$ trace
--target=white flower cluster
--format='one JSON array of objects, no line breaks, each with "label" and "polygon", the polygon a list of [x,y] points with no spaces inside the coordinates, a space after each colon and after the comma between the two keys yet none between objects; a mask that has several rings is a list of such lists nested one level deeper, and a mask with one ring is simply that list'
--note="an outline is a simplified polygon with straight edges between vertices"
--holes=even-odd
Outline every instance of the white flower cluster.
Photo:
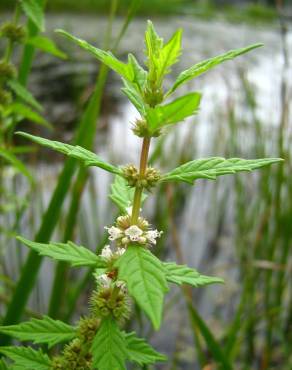
[{"label": "white flower cluster", "polygon": [[[118,248],[114,253],[110,247],[111,246],[107,245],[102,249],[101,254],[101,256],[108,261],[115,259],[119,257],[125,252],[125,248]],[[113,280],[108,274],[104,273],[102,274],[97,270],[95,274],[94,274],[96,281],[98,285],[103,287],[104,288],[110,288],[112,284]],[[121,289],[125,289],[126,286],[124,282],[120,281],[115,281],[115,285]]]},{"label": "white flower cluster", "polygon": [[153,230],[144,230],[140,229],[137,225],[132,225],[124,230],[116,226],[106,227],[105,228],[108,232],[109,236],[109,240],[114,241],[118,241],[120,245],[126,246],[132,242],[142,244],[156,244],[156,239],[162,236],[163,231]]}]

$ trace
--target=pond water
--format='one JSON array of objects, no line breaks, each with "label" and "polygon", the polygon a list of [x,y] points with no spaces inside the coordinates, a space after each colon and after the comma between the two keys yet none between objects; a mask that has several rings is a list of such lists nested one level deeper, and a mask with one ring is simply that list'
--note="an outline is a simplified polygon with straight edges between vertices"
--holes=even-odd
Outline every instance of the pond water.
[{"label": "pond water", "polygon": [[[208,156],[239,156],[251,158],[256,156],[256,136],[254,132],[254,118],[259,121],[267,138],[266,149],[268,155],[274,156],[275,138],[280,119],[282,78],[285,73],[282,42],[279,27],[275,25],[259,27],[215,21],[207,22],[186,16],[177,18],[153,19],[157,32],[167,39],[179,26],[184,29],[183,41],[184,55],[167,80],[167,86],[180,71],[203,59],[217,55],[227,50],[263,41],[265,46],[239,58],[234,62],[228,62],[182,88],[178,94],[194,90],[201,91],[203,95],[202,105],[198,115],[170,131],[163,144],[162,159],[157,164],[163,169],[171,169],[182,158],[194,158]],[[194,187],[183,188],[182,192],[187,198],[175,219],[176,230],[184,261],[204,274],[219,276],[227,279],[228,283],[221,287],[207,287],[194,293],[194,300],[199,310],[215,332],[221,332],[225,320],[232,311],[238,297],[238,272],[236,266],[236,251],[234,247],[234,201],[233,182],[228,176],[215,183],[198,181]],[[74,78],[75,88],[93,79],[98,67],[94,60],[68,43],[60,40],[59,36],[55,38],[69,54],[74,56],[74,60],[57,62],[50,58],[42,56],[36,59],[31,83],[31,87],[44,103],[49,121],[57,126],[60,120],[65,131],[56,128],[65,141],[70,139],[71,131],[68,123],[76,118],[76,110],[73,104],[72,91],[68,91],[69,98],[58,91],[61,82]],[[141,142],[130,133],[131,124],[138,115],[135,109],[119,92],[121,85],[119,79],[111,73],[106,93],[108,99],[96,140],[96,152],[116,164],[137,163]],[[181,369],[192,369],[195,356],[191,333],[183,300],[177,298],[167,312],[161,332],[152,336],[153,344],[170,355],[177,350]],[[84,231],[78,233],[78,238],[92,247],[96,246],[95,237],[102,232],[103,226],[111,222],[112,211],[108,212],[109,206],[107,195],[111,178],[102,174],[100,170],[92,170],[91,192],[84,195],[80,219]],[[50,15],[46,24],[50,33],[57,28],[62,28],[97,45],[101,45],[106,27],[106,19],[93,16]],[[142,39],[146,23],[146,19],[136,19],[131,24],[119,48],[119,55],[123,56],[130,52],[134,53],[140,61],[143,57]],[[34,170],[45,198],[38,203],[43,205],[34,208],[38,213],[47,203],[61,164],[52,160]],[[38,289],[31,299],[30,306],[45,312],[52,279],[52,264],[46,261],[38,281]],[[239,124],[237,145],[230,150],[230,110]],[[256,104],[253,110],[247,104],[244,83],[250,87],[254,95]],[[166,239],[168,259],[176,258],[172,236]],[[258,175],[243,174],[248,180],[246,191],[252,191]],[[15,252],[11,251],[6,255],[12,271],[16,273]],[[145,212],[151,219],[155,212],[154,200],[147,202]],[[292,43],[292,31],[288,30],[286,43],[291,59]],[[92,206],[92,186],[97,195],[96,208]],[[121,19],[114,24],[114,35],[121,27]],[[291,71],[286,76],[287,86],[291,89]],[[178,290],[174,290],[170,297],[176,297]],[[58,231],[54,236],[55,241],[60,236]],[[156,368],[167,369],[167,364]],[[36,226],[40,221],[35,217]],[[96,219],[92,216],[96,212]]]}]

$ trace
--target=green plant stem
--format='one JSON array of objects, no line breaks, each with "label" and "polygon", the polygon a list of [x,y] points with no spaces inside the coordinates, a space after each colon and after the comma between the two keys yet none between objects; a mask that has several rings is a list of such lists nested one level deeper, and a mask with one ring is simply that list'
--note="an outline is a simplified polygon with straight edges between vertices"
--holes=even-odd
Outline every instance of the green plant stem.
[{"label": "green plant stem", "polygon": [[[143,141],[140,159],[139,175],[141,179],[144,175],[145,175],[145,173],[147,166],[149,151],[151,139],[147,137],[146,136],[143,140]],[[137,223],[140,212],[141,202],[143,190],[143,188],[139,186],[138,185],[135,189],[133,205],[132,212],[132,217],[131,221],[133,225]]]}]

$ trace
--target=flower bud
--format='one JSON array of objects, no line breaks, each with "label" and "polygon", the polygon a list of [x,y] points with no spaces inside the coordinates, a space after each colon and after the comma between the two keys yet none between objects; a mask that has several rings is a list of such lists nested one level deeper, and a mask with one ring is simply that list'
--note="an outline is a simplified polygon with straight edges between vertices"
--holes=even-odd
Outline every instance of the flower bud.
[{"label": "flower bud", "polygon": [[21,43],[25,38],[26,34],[25,28],[23,26],[14,24],[15,23],[5,23],[1,28],[0,33],[2,37],[5,37],[13,42]]},{"label": "flower bud", "polygon": [[8,63],[4,61],[1,61],[0,64],[0,79],[1,81],[5,81],[10,79],[12,78],[16,75],[16,71],[14,67],[11,63]]}]

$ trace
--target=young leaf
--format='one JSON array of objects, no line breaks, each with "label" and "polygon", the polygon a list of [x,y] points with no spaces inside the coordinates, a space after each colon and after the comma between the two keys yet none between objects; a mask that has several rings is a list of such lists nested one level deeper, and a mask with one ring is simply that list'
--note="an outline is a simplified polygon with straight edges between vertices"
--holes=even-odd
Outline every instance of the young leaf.
[{"label": "young leaf", "polygon": [[8,116],[12,114],[16,115],[17,116],[17,120],[18,122],[24,119],[27,119],[42,126],[52,129],[52,128],[51,124],[44,119],[41,115],[31,109],[27,106],[21,103],[18,102],[8,105],[4,112],[4,116]]},{"label": "young leaf", "polygon": [[153,364],[157,362],[166,361],[167,357],[161,354],[156,351],[143,339],[137,337],[135,332],[125,334],[126,338],[127,346],[127,351],[129,360],[135,362],[141,366],[149,364]]},{"label": "young leaf", "polygon": [[183,120],[189,116],[195,114],[199,106],[201,98],[201,93],[191,93],[177,99],[166,105],[162,106],[158,106],[154,108],[148,108],[147,110],[146,117],[150,130],[154,132],[154,131],[163,127],[167,125],[174,124]]},{"label": "young leaf", "polygon": [[44,13],[40,4],[40,0],[22,0],[20,3],[24,12],[29,19],[33,22],[40,31],[44,31]]},{"label": "young leaf", "polygon": [[10,80],[8,83],[8,84],[11,89],[17,96],[17,97],[21,99],[25,102],[30,105],[37,110],[41,112],[43,109],[42,107],[28,90],[16,80]]},{"label": "young leaf", "polygon": [[99,60],[117,73],[121,76],[125,78],[126,80],[133,81],[134,75],[132,67],[118,60],[111,52],[107,52],[103,50],[97,48],[91,45],[85,41],[74,36],[70,34],[63,30],[57,30],[58,33],[66,37],[72,41],[85,50],[91,53]]},{"label": "young leaf", "polygon": [[41,351],[42,350],[36,351],[29,347],[22,347],[12,346],[10,347],[0,347],[0,352],[14,361],[16,366],[20,369],[27,370],[35,369],[40,370],[51,370],[51,362],[48,356]]},{"label": "young leaf", "polygon": [[22,237],[17,237],[18,240],[23,243],[27,246],[35,251],[42,256],[46,256],[59,261],[65,261],[69,263],[74,267],[82,266],[105,267],[106,263],[102,257],[96,255],[88,249],[82,246],[78,246],[70,241],[66,243],[52,243],[47,244],[35,242],[26,239]]},{"label": "young leaf", "polygon": [[6,326],[0,327],[0,332],[18,339],[21,341],[31,341],[36,344],[48,343],[49,348],[61,342],[68,341],[72,340],[76,335],[76,330],[71,326],[63,322],[58,320],[54,320],[47,316],[44,316],[43,319],[32,319],[29,321],[21,323],[17,325]]},{"label": "young leaf", "polygon": [[172,171],[163,176],[162,181],[183,181],[191,184],[197,179],[201,178],[215,180],[219,176],[229,174],[233,174],[237,172],[244,171],[250,171],[275,163],[282,161],[282,159],[278,158],[268,158],[260,159],[248,160],[237,158],[226,159],[218,157],[211,157],[213,158],[200,159],[188,162],[178,167]]},{"label": "young leaf", "polygon": [[144,116],[146,115],[146,110],[143,99],[135,87],[136,86],[132,83],[131,83],[124,79],[122,79],[124,84],[124,87],[121,89],[122,91],[128,98],[132,103],[141,115]]},{"label": "young leaf", "polygon": [[224,283],[224,279],[202,275],[197,271],[185,265],[178,265],[175,263],[162,263],[165,269],[167,282],[168,281],[179,285],[184,284],[188,284],[197,287],[217,283]]},{"label": "young leaf", "polygon": [[252,45],[246,47],[232,50],[220,55],[206,60],[198,63],[186,70],[180,73],[174,84],[170,90],[168,91],[167,96],[174,92],[179,86],[196,77],[202,74],[220,64],[226,61],[231,60],[236,57],[248,52],[256,48],[263,46],[263,44],[260,43]]},{"label": "young leaf", "polygon": [[148,250],[140,246],[135,245],[131,245],[117,262],[118,272],[119,279],[126,282],[130,295],[136,300],[138,304],[146,313],[152,322],[155,329],[158,329],[160,326],[163,307],[163,302],[164,296],[168,289],[163,266],[159,260]]},{"label": "young leaf", "polygon": [[49,140],[44,138],[32,135],[22,132],[16,132],[20,135],[39,144],[50,148],[67,155],[71,157],[75,158],[84,162],[85,166],[94,166],[99,167],[109,172],[117,174],[121,174],[121,170],[118,168],[106,162],[101,158],[94,153],[82,147],[67,144],[56,141]]},{"label": "young leaf", "polygon": [[10,151],[6,149],[2,148],[0,148],[0,156],[13,165],[14,169],[18,171],[28,178],[27,179],[33,184],[34,183],[34,179],[27,168],[26,167],[22,162],[18,160],[18,158],[14,156],[14,154]]},{"label": "young leaf", "polygon": [[[109,197],[118,207],[122,213],[126,214],[127,212],[127,208],[131,207],[133,202],[134,193],[134,189],[128,186],[126,180],[120,176],[116,176],[114,182],[111,186],[111,193]],[[147,196],[144,192],[142,195],[142,203],[146,198]]]},{"label": "young leaf", "polygon": [[45,52],[61,59],[65,59],[68,57],[67,56],[64,52],[59,49],[53,40],[47,37],[43,36],[36,36],[32,38],[31,38],[26,41],[26,43],[31,45]]},{"label": "young leaf", "polygon": [[158,63],[159,72],[159,76],[163,77],[165,75],[171,72],[170,68],[169,67],[178,62],[178,59],[181,54],[181,48],[182,30],[178,29],[173,35],[169,41],[165,44],[160,54],[160,57]]},{"label": "young leaf", "polygon": [[120,330],[117,324],[111,317],[103,319],[98,331],[94,339],[91,351],[93,356],[93,367],[102,370],[126,370],[125,362],[127,357],[127,345],[124,334]]},{"label": "young leaf", "polygon": [[147,28],[145,33],[145,37],[146,53],[148,60],[148,66],[150,67],[151,64],[155,58],[155,57],[159,55],[163,47],[163,39],[159,37],[154,27],[153,23],[149,20],[148,20],[147,24]]},{"label": "young leaf", "polygon": [[131,68],[133,72],[133,77],[131,82],[137,86],[138,90],[138,91],[142,92],[143,91],[146,84],[147,78],[147,73],[140,65],[134,56],[135,55],[129,54],[128,57],[128,64]]}]

